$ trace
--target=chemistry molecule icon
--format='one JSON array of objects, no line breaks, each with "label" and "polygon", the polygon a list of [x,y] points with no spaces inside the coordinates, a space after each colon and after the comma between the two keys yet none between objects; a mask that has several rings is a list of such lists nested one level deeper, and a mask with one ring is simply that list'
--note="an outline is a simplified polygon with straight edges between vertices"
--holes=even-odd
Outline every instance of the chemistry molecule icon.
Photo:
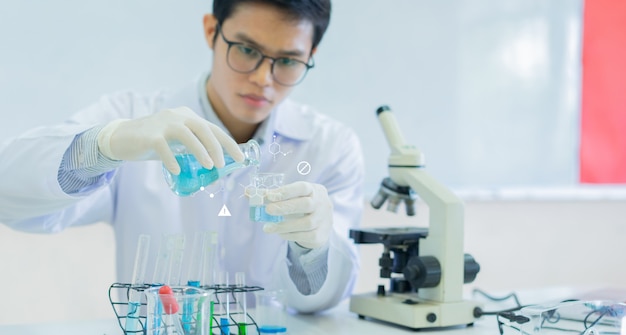
[{"label": "chemistry molecule icon", "polygon": [[210,198],[215,198],[218,194],[223,192],[224,191],[224,187],[223,182],[219,182],[221,183],[217,183],[215,184],[220,186],[219,187],[217,190],[218,191],[210,192],[209,192],[208,188],[206,189],[201,190],[204,191],[205,191],[210,194],[209,195]]},{"label": "chemistry molecule icon", "polygon": [[273,155],[273,160],[276,161],[276,155],[281,154],[284,156],[292,152],[291,151],[285,152],[284,153],[281,149],[280,143],[277,142],[276,139],[277,136],[274,133],[272,142],[269,146],[269,150],[268,148],[269,153]]},{"label": "chemistry molecule icon", "polygon": [[281,173],[258,173],[252,175],[251,183],[245,187],[244,191],[245,195],[250,198],[255,197],[263,197],[265,193],[269,190],[277,188],[281,186],[283,182],[284,175]]}]

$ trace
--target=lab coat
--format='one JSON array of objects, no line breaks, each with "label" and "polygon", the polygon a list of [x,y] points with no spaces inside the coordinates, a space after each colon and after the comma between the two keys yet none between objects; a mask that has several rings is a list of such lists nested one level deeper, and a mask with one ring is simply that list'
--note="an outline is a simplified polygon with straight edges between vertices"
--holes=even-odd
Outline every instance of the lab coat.
[{"label": "lab coat", "polygon": [[[66,122],[60,125],[36,128],[0,146],[0,175],[4,176],[0,188],[0,221],[17,230],[40,233],[57,232],[69,227],[105,221],[112,225],[116,242],[116,264],[118,281],[128,283],[131,279],[135,252],[139,234],[151,235],[150,256],[146,273],[147,280],[151,280],[162,233],[186,233],[188,249],[195,233],[215,230],[219,237],[219,270],[231,274],[241,271],[246,273],[247,285],[285,289],[288,305],[301,312],[312,312],[332,307],[349,295],[355,282],[358,266],[356,247],[349,238],[349,228],[359,225],[363,203],[362,192],[364,166],[360,144],[354,132],[340,123],[307,107],[287,100],[278,105],[254,137],[261,143],[261,172],[281,172],[285,174],[285,184],[303,180],[326,186],[334,208],[334,229],[329,241],[327,278],[318,293],[307,295],[300,293],[290,278],[287,257],[288,243],[276,235],[263,233],[262,224],[248,220],[248,199],[243,195],[252,168],[240,169],[193,196],[180,198],[170,190],[164,179],[162,163],[158,160],[125,162],[118,168],[102,175],[97,182],[75,194],[67,195],[59,185],[57,176],[62,157],[76,136],[86,130],[119,118],[138,118],[169,108],[186,106],[221,126],[212,111],[206,111],[206,98],[203,81],[206,77],[202,78],[172,94],[160,92],[151,95],[123,92],[104,96],[95,104],[75,114]],[[188,258],[181,274],[185,278]],[[305,169],[308,162],[310,173]]]}]

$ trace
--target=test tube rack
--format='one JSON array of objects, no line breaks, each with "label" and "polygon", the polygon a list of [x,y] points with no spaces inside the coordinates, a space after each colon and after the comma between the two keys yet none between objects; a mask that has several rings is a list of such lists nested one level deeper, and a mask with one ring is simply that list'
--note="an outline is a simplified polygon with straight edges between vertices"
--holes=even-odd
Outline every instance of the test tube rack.
[{"label": "test tube rack", "polygon": [[[135,334],[146,335],[146,317],[147,300],[144,291],[154,286],[148,284],[134,285],[127,283],[114,283],[109,287],[108,294],[109,300],[116,316],[118,323],[124,334],[128,335]],[[244,293],[258,291],[264,289],[258,286],[215,285],[209,286],[201,286],[200,288],[213,291],[213,301],[215,305],[222,303],[218,298],[226,293],[230,295],[229,302],[230,306],[235,306],[241,303],[236,299],[240,293]],[[242,324],[235,321],[241,313],[240,309],[232,307],[228,317],[228,322],[226,325],[222,320],[227,316],[219,312],[215,312],[210,316],[213,320],[213,324],[211,328],[211,333],[216,335],[220,334],[243,335],[238,333],[238,329]],[[129,330],[125,329],[126,320],[128,317],[128,302],[132,289],[141,293],[140,311],[137,315],[137,320],[140,325],[139,330]],[[250,329],[255,328],[257,335],[259,332],[258,325],[249,313],[246,313],[248,322],[243,325]],[[228,330],[224,329],[227,326]]]}]

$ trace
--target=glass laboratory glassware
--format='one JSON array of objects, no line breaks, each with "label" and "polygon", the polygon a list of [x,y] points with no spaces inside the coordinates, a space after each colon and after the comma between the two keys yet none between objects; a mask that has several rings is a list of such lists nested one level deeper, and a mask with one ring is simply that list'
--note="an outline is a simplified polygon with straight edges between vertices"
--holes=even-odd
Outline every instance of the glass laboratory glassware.
[{"label": "glass laboratory glassware", "polygon": [[258,326],[258,332],[261,334],[285,334],[287,333],[285,295],[284,290],[263,290],[254,292],[256,303],[254,313],[255,311],[255,319]]},{"label": "glass laboratory glassware", "polygon": [[220,178],[225,176],[238,169],[250,166],[258,166],[260,161],[260,148],[258,143],[252,139],[245,143],[239,145],[245,157],[244,161],[240,163],[234,161],[232,157],[224,152],[225,166],[221,168],[214,167],[211,169],[204,168],[191,153],[181,144],[174,144],[170,145],[174,153],[181,170],[179,175],[174,175],[163,166],[163,170],[167,184],[174,193],[180,196],[190,196],[200,191]]},{"label": "glass laboratory glassware", "polygon": [[612,334],[624,334],[626,315],[626,304],[618,301],[602,300],[568,300],[566,301],[549,303],[544,305],[530,305],[522,308],[518,311],[497,313],[497,320],[500,334],[507,335],[556,335],[579,334],[589,335]]},{"label": "glass laboratory glassware", "polygon": [[236,301],[235,306],[235,310],[233,314],[237,325],[238,335],[247,335],[248,318],[247,315],[247,303],[245,287],[245,272],[236,272],[235,275],[235,289],[234,293]]},{"label": "glass laboratory glassware", "polygon": [[246,193],[249,198],[249,217],[252,222],[270,222],[275,223],[283,221],[283,216],[277,216],[268,214],[265,210],[266,204],[266,194],[268,190],[277,188],[283,185],[284,174],[280,173],[253,173],[251,176],[251,184],[246,189]]},{"label": "glass laboratory glassware", "polygon": [[[209,322],[212,317],[210,309],[210,304],[212,297],[214,291],[188,286],[172,286],[170,294],[163,294],[162,287],[154,287],[145,291],[147,302],[147,315],[146,330],[145,334],[149,335],[178,334],[182,335],[192,333],[198,335],[209,335],[211,331]],[[188,319],[183,318],[184,312],[182,306],[192,306],[192,310],[186,312],[192,313],[192,317]]]}]

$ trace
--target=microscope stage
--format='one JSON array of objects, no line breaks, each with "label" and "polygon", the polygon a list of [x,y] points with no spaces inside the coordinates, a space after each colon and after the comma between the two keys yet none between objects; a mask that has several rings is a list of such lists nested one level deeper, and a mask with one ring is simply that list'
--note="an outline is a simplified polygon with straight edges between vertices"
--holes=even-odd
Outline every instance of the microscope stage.
[{"label": "microscope stage", "polygon": [[408,227],[394,227],[376,228],[354,229],[350,229],[350,237],[358,244],[362,244],[381,243],[385,245],[400,245],[415,244],[420,239],[428,237],[428,228]]}]

